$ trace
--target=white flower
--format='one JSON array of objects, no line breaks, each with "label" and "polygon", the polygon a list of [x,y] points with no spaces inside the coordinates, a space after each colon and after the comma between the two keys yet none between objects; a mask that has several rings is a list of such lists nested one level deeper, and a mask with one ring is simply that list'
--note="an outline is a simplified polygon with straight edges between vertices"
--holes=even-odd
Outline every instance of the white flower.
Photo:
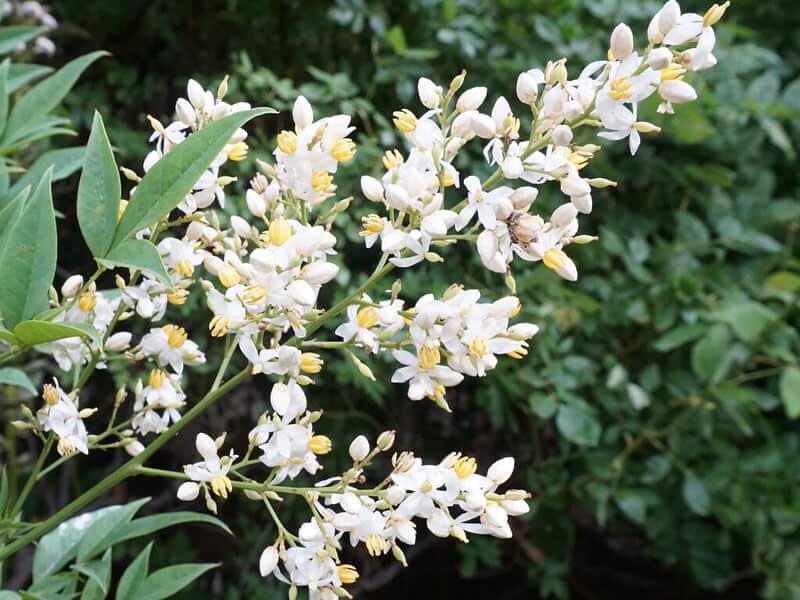
[{"label": "white flower", "polygon": [[442,394],[444,388],[459,384],[463,379],[463,375],[446,366],[437,364],[430,366],[424,362],[421,366],[419,357],[404,350],[391,352],[393,356],[402,366],[395,371],[391,379],[392,383],[400,383],[409,382],[408,397],[412,400],[420,400],[427,396],[433,397]]},{"label": "white flower", "polygon": [[[227,498],[228,494],[232,491],[232,484],[228,474],[238,456],[231,450],[229,455],[219,458],[218,449],[214,439],[204,433],[199,433],[196,437],[195,445],[198,452],[204,460],[202,461],[184,466],[184,473],[194,482],[208,483],[213,493],[223,498]],[[189,486],[179,490],[179,499],[183,496],[191,499],[191,491],[197,488]]]},{"label": "white flower", "polygon": [[199,349],[196,343],[191,341],[183,328],[170,324],[162,327],[153,329],[143,337],[141,343],[142,351],[148,356],[155,356],[160,366],[169,364],[176,373],[182,373],[184,364],[192,366],[201,364],[205,362],[205,355]]}]

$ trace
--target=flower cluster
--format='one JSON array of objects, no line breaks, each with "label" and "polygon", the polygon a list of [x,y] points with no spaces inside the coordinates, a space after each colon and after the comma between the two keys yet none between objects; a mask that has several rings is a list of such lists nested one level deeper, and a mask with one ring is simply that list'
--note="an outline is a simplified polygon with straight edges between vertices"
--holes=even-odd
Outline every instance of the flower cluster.
[{"label": "flower cluster", "polygon": [[[38,25],[49,31],[56,29],[58,23],[50,12],[48,7],[35,0],[11,0],[2,4],[2,18],[12,17],[23,22]],[[34,54],[41,54],[52,56],[56,50],[55,43],[45,35],[39,35],[34,38],[31,49]],[[25,49],[24,43],[16,50],[21,51]]]},{"label": "flower cluster", "polygon": [[[383,156],[381,177],[362,176],[362,194],[383,209],[362,219],[365,245],[382,250],[377,266],[364,283],[330,308],[319,305],[320,291],[337,277],[335,220],[348,207],[352,198],[337,199],[336,171],[356,153],[349,115],[315,118],[312,106],[301,96],[293,105],[294,128],[279,133],[269,162],[261,160],[245,194],[249,216],[225,208],[226,189],[236,178],[222,174],[225,163],[245,160],[249,152],[243,128],[234,133],[176,209],[135,234],[156,245],[169,281],[143,270],[116,276],[116,290],[97,290],[102,269],[87,279],[73,274],[52,297],[51,320],[93,332],[40,346],[62,369],[75,371],[75,384],[68,395],[54,382],[44,388],[45,406],[22,425],[57,440],[62,456],[121,446],[142,461],[188,421],[181,408],[198,403],[193,416],[252,374],[270,378],[270,408],[252,429],[244,455],[221,452],[226,436],[197,435],[196,447],[201,459],[176,473],[144,469],[143,473],[183,479],[176,495],[187,502],[202,496],[210,510],[236,490],[264,504],[278,537],[262,554],[259,569],[293,585],[308,587],[312,598],[348,596],[345,586],[358,578],[357,569],[338,560],[343,538],[375,557],[390,552],[404,564],[402,545],[416,542],[416,524],[423,521],[431,534],[466,541],[471,534],[511,537],[509,518],[527,512],[527,491],[498,489],[512,477],[514,458],[499,459],[481,476],[475,459],[455,452],[432,465],[406,451],[392,456],[390,474],[367,487],[367,469],[394,446],[394,432],[383,432],[372,445],[361,435],[349,445],[352,464],[338,475],[306,488],[293,483],[300,475],[317,476],[334,441],[315,430],[323,412],[309,407],[305,389],[323,368],[325,351],[344,354],[365,378],[375,378],[368,362],[381,355],[399,363],[390,380],[406,386],[410,400],[428,398],[448,411],[447,391],[467,377],[482,377],[496,367],[499,356],[524,359],[538,326],[513,320],[520,310],[510,266],[514,257],[541,263],[568,281],[577,279],[577,268],[564,248],[596,239],[579,233],[579,218],[593,209],[592,188],[616,185],[610,180],[584,177],[583,171],[601,146],[577,140],[577,129],[590,126],[601,140],[626,140],[635,154],[642,134],[659,128],[638,118],[638,103],[657,94],[663,114],[697,96],[686,76],[714,65],[714,29],[729,4],[715,5],[704,15],[682,14],[676,1],[671,0],[652,18],[645,51],[635,51],[632,31],[623,23],[612,32],[608,56],[570,77],[564,58],[519,74],[515,94],[530,115],[530,134],[522,136],[523,122],[502,95],[488,113],[481,111],[489,92],[481,86],[462,90],[466,73],[456,76],[446,89],[423,77],[418,83],[419,99],[427,111],[419,117],[407,108],[394,112],[393,121],[410,150],[390,149]],[[445,260],[449,245],[473,241],[487,270],[504,274],[512,295],[482,301],[482,292],[455,283],[443,293],[405,299],[400,279],[385,292],[374,290],[392,270]],[[165,126],[151,116],[153,149],[144,160],[144,173],[203,127],[251,105],[226,102],[227,80],[213,93],[192,80],[174,108],[178,118]],[[184,370],[207,362],[200,335],[165,319],[171,306],[184,304],[191,293],[199,294],[207,307],[209,337],[225,340],[220,369],[203,399],[190,398],[181,386]],[[106,428],[90,436],[83,421],[96,410],[77,406],[80,390],[94,369],[121,360],[137,374],[130,410],[120,412],[129,394],[124,386],[117,392]],[[290,493],[306,499],[312,518],[294,534],[283,524],[273,504]],[[485,180],[457,168],[459,151],[472,139],[484,140],[484,156],[495,172]],[[547,216],[533,210],[541,184],[557,181],[563,202]],[[137,316],[146,323],[141,340],[116,327]],[[237,352],[248,367],[226,381],[227,369]],[[143,178],[125,167],[122,173],[137,185]],[[148,438],[164,436],[146,451]],[[119,219],[128,203],[120,200]]]}]

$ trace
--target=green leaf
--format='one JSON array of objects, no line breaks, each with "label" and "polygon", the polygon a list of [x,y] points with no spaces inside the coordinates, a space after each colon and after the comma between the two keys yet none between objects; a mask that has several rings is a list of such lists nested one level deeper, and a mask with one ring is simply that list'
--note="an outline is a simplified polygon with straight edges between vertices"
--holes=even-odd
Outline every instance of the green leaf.
[{"label": "green leaf", "polygon": [[173,289],[173,283],[163,263],[157,248],[150,242],[146,240],[132,239],[125,240],[114,246],[104,258],[97,258],[98,262],[107,268],[120,267],[142,270],[152,274],[168,288]]},{"label": "green leaf", "polygon": [[794,419],[800,416],[800,368],[792,366],[784,369],[781,375],[779,386],[780,396],[786,413],[789,418]]},{"label": "green leaf", "polygon": [[117,166],[109,140],[100,113],[96,111],[86,150],[77,196],[77,214],[80,228],[87,245],[95,257],[104,257],[109,250],[116,226],[121,194],[121,184]]},{"label": "green leaf", "polygon": [[11,345],[18,345],[19,341],[12,333],[4,329],[0,329],[0,339],[1,339]]},{"label": "green leaf", "polygon": [[160,600],[171,597],[209,570],[219,565],[215,563],[200,563],[196,564],[184,564],[169,566],[158,570],[149,575],[146,580],[139,585],[135,593],[136,600]]},{"label": "green leaf", "polygon": [[4,514],[9,494],[9,486],[7,473],[5,465],[3,466],[0,475],[0,517]]},{"label": "green leaf", "polygon": [[691,361],[693,369],[700,378],[705,381],[710,380],[722,363],[726,352],[729,348],[730,340],[731,337],[727,325],[714,325],[703,338],[702,338],[693,346],[691,354]]},{"label": "green leaf", "polygon": [[0,280],[3,284],[0,288],[0,312],[7,327],[11,327],[43,310],[48,306],[48,291],[54,276],[56,264],[56,227],[50,187],[51,171],[48,171],[40,182],[21,214],[3,235],[4,244],[0,248]]},{"label": "green leaf", "polygon": [[112,549],[108,548],[101,559],[87,563],[74,565],[72,568],[88,577],[84,590],[81,596],[81,600],[94,600],[97,598],[103,598],[108,594],[111,574],[111,563]]},{"label": "green leaf", "polygon": [[777,317],[771,310],[756,302],[746,301],[726,307],[716,312],[714,317],[730,324],[737,336],[745,342],[755,342],[768,325],[774,321]]},{"label": "green leaf", "polygon": [[558,410],[556,421],[559,432],[567,439],[575,444],[591,446],[597,445],[601,432],[601,426],[594,415],[590,412],[590,409],[582,403],[572,402],[561,406]]},{"label": "green leaf", "polygon": [[84,534],[94,522],[108,512],[119,510],[120,506],[111,506],[80,515],[62,523],[59,527],[42,537],[34,555],[32,573],[34,583],[44,580],[49,575],[56,572],[76,555],[78,547]]},{"label": "green leaf", "polygon": [[636,490],[620,490],[615,495],[616,502],[622,512],[631,520],[638,524],[642,524],[645,522],[647,505],[644,496]]},{"label": "green leaf", "polygon": [[126,524],[116,531],[112,544],[139,537],[155,532],[167,527],[190,522],[207,523],[219,527],[231,534],[233,533],[224,522],[212,516],[188,511],[178,511],[169,513],[151,515],[135,519]]},{"label": "green leaf", "polygon": [[14,592],[8,591],[0,591],[0,600],[22,600],[22,596]]},{"label": "green leaf", "polygon": [[37,158],[24,174],[12,185],[8,192],[9,196],[19,193],[26,185],[34,185],[40,181],[44,174],[51,166],[53,167],[52,182],[58,181],[70,176],[81,167],[86,150],[84,146],[79,146],[47,151]]},{"label": "green leaf", "polygon": [[16,64],[12,63],[9,68],[7,93],[11,94],[27,83],[49,73],[54,69],[48,66],[32,64]]},{"label": "green leaf", "polygon": [[539,392],[534,392],[528,397],[529,404],[534,413],[540,418],[545,419],[551,418],[555,413],[557,409],[557,405],[555,399],[550,395]]},{"label": "green leaf", "polygon": [[682,490],[684,499],[688,507],[695,513],[702,516],[707,516],[710,510],[711,500],[705,485],[702,481],[693,475],[689,475],[684,480]]},{"label": "green leaf", "polygon": [[[20,369],[11,367],[0,368],[0,384],[8,384],[24,388],[34,394],[38,392],[27,374]],[[0,510],[2,510],[2,503],[0,503]]]},{"label": "green leaf", "polygon": [[5,128],[8,116],[9,99],[8,84],[8,76],[10,61],[7,59],[0,64],[0,138],[2,137],[2,133]]},{"label": "green leaf", "polygon": [[72,60],[60,69],[28,90],[15,105],[10,114],[6,133],[4,137],[4,146],[10,141],[20,138],[24,133],[37,125],[38,121],[46,115],[61,102],[85,69],[100,57],[108,54],[103,51],[97,51]]},{"label": "green leaf", "polygon": [[800,275],[787,271],[780,271],[771,275],[765,282],[765,286],[768,290],[773,291],[793,293],[800,290]]},{"label": "green leaf", "polygon": [[29,346],[47,343],[61,339],[73,337],[81,337],[91,339],[98,348],[101,344],[101,338],[99,332],[90,325],[80,323],[52,322],[40,320],[29,320],[19,323],[14,330],[15,337],[24,345]]},{"label": "green leaf", "polygon": [[403,29],[400,25],[395,25],[384,33],[387,42],[392,48],[396,55],[403,55],[407,52],[408,48]]},{"label": "green leaf", "polygon": [[175,208],[190,192],[201,176],[226,145],[235,131],[252,118],[273,111],[267,108],[257,108],[232,114],[224,118],[209,124],[190,136],[159,160],[147,173],[137,187],[117,227],[112,244],[115,247],[138,231],[152,224]]},{"label": "green leaf", "polygon": [[660,337],[652,345],[655,350],[659,352],[668,352],[682,345],[699,337],[708,330],[708,326],[700,323],[692,323],[679,326]]},{"label": "green leaf", "polygon": [[17,26],[4,26],[0,28],[0,54],[7,54],[16,50],[21,45],[47,30],[45,27]]},{"label": "green leaf", "polygon": [[94,521],[84,534],[78,548],[77,561],[82,562],[96,555],[112,545],[117,529],[128,523],[141,506],[148,502],[151,498],[145,498],[127,504],[112,507],[116,510],[108,511]]},{"label": "green leaf", "polygon": [[152,548],[152,541],[142,551],[128,566],[122,575],[119,581],[116,592],[116,600],[141,600],[137,595],[137,589],[143,582],[147,575],[150,555]]}]

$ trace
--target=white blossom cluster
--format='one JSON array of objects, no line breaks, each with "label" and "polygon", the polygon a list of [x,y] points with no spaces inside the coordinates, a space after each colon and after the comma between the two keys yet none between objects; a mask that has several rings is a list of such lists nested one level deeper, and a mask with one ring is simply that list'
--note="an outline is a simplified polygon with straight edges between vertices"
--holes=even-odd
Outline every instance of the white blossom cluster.
[{"label": "white blossom cluster", "polygon": [[[578,218],[592,211],[592,189],[616,184],[581,173],[601,146],[576,141],[578,128],[593,127],[600,139],[627,139],[634,154],[643,134],[659,128],[637,118],[638,104],[655,93],[665,114],[697,96],[686,75],[713,66],[714,26],[729,4],[713,5],[704,15],[682,14],[676,1],[671,0],[654,16],[647,33],[648,47],[636,52],[632,31],[622,23],[612,32],[607,60],[594,62],[570,79],[564,59],[519,74],[515,94],[531,116],[530,135],[521,137],[521,119],[501,96],[488,113],[480,112],[489,92],[481,86],[461,91],[466,74],[457,75],[446,90],[424,77],[417,82],[420,101],[428,111],[418,117],[409,108],[394,112],[394,124],[409,144],[407,155],[395,148],[384,153],[382,177],[361,177],[362,194],[384,210],[364,217],[362,235],[367,246],[382,249],[376,270],[361,286],[329,309],[319,305],[320,290],[337,276],[335,218],[349,208],[351,198],[337,199],[336,171],[356,155],[349,115],[318,118],[306,98],[298,97],[292,112],[294,128],[279,132],[270,162],[257,160],[260,172],[251,178],[245,199],[249,215],[224,213],[226,189],[236,178],[221,174],[225,163],[247,158],[246,131],[238,129],[174,213],[136,234],[155,243],[173,286],[145,272],[116,277],[117,290],[97,291],[94,277],[71,276],[51,297],[56,322],[90,326],[99,337],[62,339],[39,347],[77,377],[69,395],[55,382],[44,387],[45,406],[27,424],[41,432],[54,432],[63,457],[97,448],[123,447],[135,457],[144,450],[149,436],[161,435],[182,418],[182,408],[197,402],[182,389],[183,371],[206,362],[205,352],[181,325],[164,321],[171,305],[183,305],[191,293],[200,294],[208,308],[209,336],[224,339],[224,359],[212,389],[217,389],[235,353],[249,365],[241,374],[269,376],[271,408],[252,429],[244,456],[220,453],[226,436],[197,435],[196,448],[202,460],[162,475],[183,480],[177,497],[187,501],[203,496],[210,511],[235,490],[263,503],[277,530],[277,540],[262,553],[260,569],[294,586],[307,586],[313,599],[350,595],[343,587],[357,580],[357,569],[338,560],[342,537],[375,557],[390,552],[403,563],[402,545],[416,542],[416,522],[424,522],[430,534],[467,541],[469,533],[511,537],[509,518],[527,512],[527,491],[497,491],[511,476],[515,460],[505,457],[479,476],[475,459],[454,452],[437,464],[427,464],[407,451],[393,456],[391,473],[372,487],[366,487],[365,467],[394,444],[394,432],[383,432],[372,449],[364,435],[350,443],[351,466],[338,476],[308,488],[292,483],[299,475],[317,476],[334,441],[314,430],[322,412],[309,409],[305,388],[323,368],[325,352],[340,352],[353,361],[362,377],[375,378],[367,362],[383,354],[399,363],[390,380],[404,386],[411,401],[427,398],[448,411],[447,391],[467,377],[482,377],[496,367],[500,355],[522,360],[539,328],[531,323],[511,323],[522,307],[516,295],[482,301],[480,292],[455,283],[442,294],[404,300],[399,279],[386,293],[373,290],[393,269],[446,260],[443,251],[461,241],[473,241],[487,270],[504,274],[513,295],[512,257],[541,262],[567,280],[577,279],[577,268],[563,248],[596,238],[578,234]],[[176,102],[177,119],[165,126],[151,116],[153,151],[144,159],[144,173],[203,126],[251,105],[225,102],[226,80],[215,94],[190,79],[186,96]],[[114,360],[140,370],[129,409],[119,414],[129,392],[119,389],[107,428],[91,436],[83,422],[95,408],[79,409],[78,396],[88,374]],[[473,138],[485,140],[484,154],[495,173],[483,180],[456,167],[459,151]],[[282,522],[273,505],[289,493],[306,499],[313,518],[293,534]],[[556,181],[565,200],[548,216],[533,211],[541,183]],[[116,326],[136,316],[148,323],[139,342]],[[123,167],[124,176],[138,184],[140,175]],[[120,200],[120,219],[128,203]]]},{"label": "white blossom cluster", "polygon": [[[47,31],[51,31],[57,28],[58,22],[52,15],[46,5],[34,0],[10,0],[3,3],[2,8],[2,19],[13,17],[15,21],[21,21],[44,27]],[[56,45],[47,35],[38,35],[32,40],[31,49],[34,54],[55,55]],[[26,44],[21,44],[16,51],[22,51],[26,48]]]}]

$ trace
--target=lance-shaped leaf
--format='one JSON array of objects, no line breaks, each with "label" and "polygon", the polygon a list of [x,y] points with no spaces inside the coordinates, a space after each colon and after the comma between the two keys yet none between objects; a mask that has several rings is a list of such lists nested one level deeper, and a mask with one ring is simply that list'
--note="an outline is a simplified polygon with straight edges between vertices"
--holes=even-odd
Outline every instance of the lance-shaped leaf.
[{"label": "lance-shaped leaf", "polygon": [[80,228],[87,245],[95,257],[104,257],[111,246],[116,225],[121,193],[121,185],[117,166],[101,115],[96,111],[86,150],[77,196],[77,214]]},{"label": "lance-shaped leaf", "polygon": [[21,344],[28,346],[47,343],[61,339],[75,337],[81,337],[92,340],[96,346],[100,347],[101,339],[99,332],[89,324],[61,322],[50,322],[42,320],[27,320],[18,324],[14,329],[14,335]]},{"label": "lance-shaped leaf", "polygon": [[146,240],[132,239],[124,241],[113,247],[105,257],[97,259],[99,263],[108,268],[121,267],[145,271],[153,275],[169,289],[173,289],[173,283],[163,263],[156,247],[150,242]]},{"label": "lance-shaped leaf", "polygon": [[[0,384],[7,384],[23,388],[34,394],[37,394],[37,390],[26,373],[20,369],[12,367],[0,368]],[[0,510],[2,510],[2,504],[0,501]]]},{"label": "lance-shaped leaf", "polygon": [[35,128],[41,118],[45,116],[60,103],[86,68],[97,59],[107,53],[103,51],[98,51],[76,58],[57,71],[28,90],[16,104],[10,114],[6,131],[3,137],[5,146],[12,141],[20,138],[29,130]]},{"label": "lance-shaped leaf", "polygon": [[8,90],[8,78],[10,62],[7,58],[0,65],[0,135],[5,128],[8,116],[9,93]]},{"label": "lance-shaped leaf", "polygon": [[56,229],[50,184],[52,170],[48,170],[19,215],[3,234],[0,249],[0,281],[4,282],[0,288],[0,308],[5,326],[9,328],[45,309],[48,304],[48,291],[54,276],[56,264]]},{"label": "lance-shaped leaf", "polygon": [[47,30],[45,27],[17,26],[8,26],[0,28],[0,54],[6,54],[15,51],[22,44]]},{"label": "lance-shaped leaf", "polygon": [[173,596],[209,570],[220,565],[212,563],[189,563],[170,566],[155,571],[142,581],[136,589],[134,597],[138,600],[162,600]]},{"label": "lance-shaped leaf", "polygon": [[52,68],[47,66],[31,64],[11,64],[9,69],[8,84],[8,93],[12,93],[24,85],[33,80],[52,72]]},{"label": "lance-shaped leaf", "polygon": [[158,161],[146,174],[136,188],[117,227],[112,246],[116,246],[139,230],[153,224],[173,209],[189,194],[196,183],[229,141],[234,132],[252,118],[275,111],[267,108],[257,108],[231,114],[220,120],[210,123],[175,147]]},{"label": "lance-shaped leaf", "polygon": [[9,190],[8,195],[11,196],[18,193],[27,185],[36,184],[48,168],[53,167],[52,182],[58,181],[70,176],[81,167],[87,149],[82,146],[57,149],[48,151],[39,156],[23,175],[16,180]]}]

